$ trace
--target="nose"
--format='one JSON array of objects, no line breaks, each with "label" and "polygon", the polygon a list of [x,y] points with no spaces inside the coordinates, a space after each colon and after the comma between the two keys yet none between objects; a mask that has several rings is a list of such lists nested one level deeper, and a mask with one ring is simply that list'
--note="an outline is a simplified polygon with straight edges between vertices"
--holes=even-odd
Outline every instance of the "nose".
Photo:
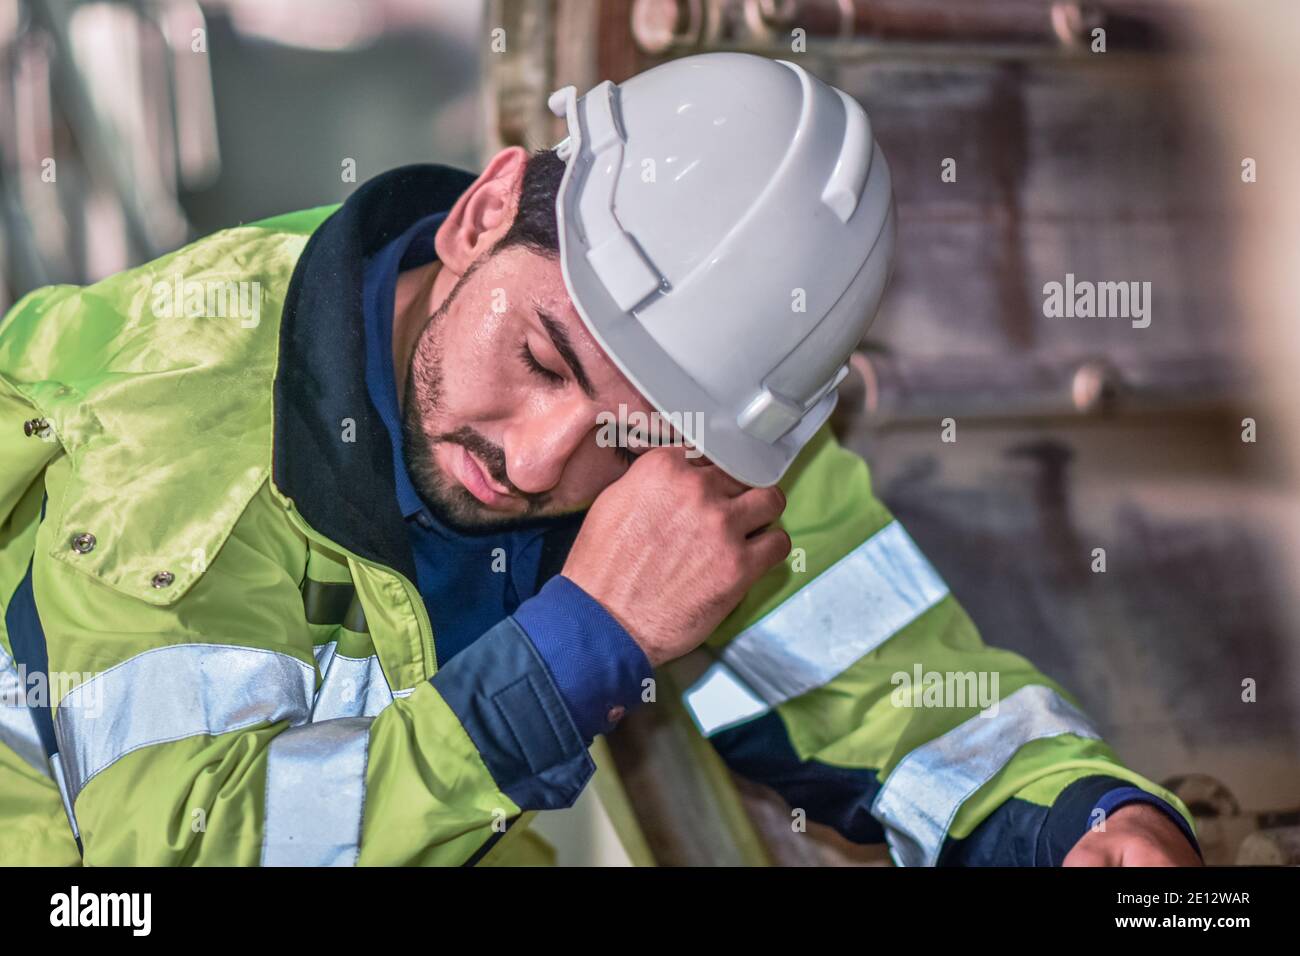
[{"label": "nose", "polygon": [[526,494],[538,494],[550,491],[558,484],[569,461],[596,425],[595,412],[586,400],[570,400],[560,404],[548,404],[507,428],[503,436],[508,478],[515,487]]}]

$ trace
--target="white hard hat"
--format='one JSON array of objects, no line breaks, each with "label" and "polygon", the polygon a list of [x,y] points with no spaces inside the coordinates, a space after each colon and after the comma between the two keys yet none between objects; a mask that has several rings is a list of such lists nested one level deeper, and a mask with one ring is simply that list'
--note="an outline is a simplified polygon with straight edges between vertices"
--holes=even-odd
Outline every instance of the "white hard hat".
[{"label": "white hard hat", "polygon": [[568,291],[586,327],[629,380],[670,421],[702,422],[685,436],[728,474],[754,487],[775,484],[831,411],[850,356],[876,314],[892,264],[895,230],[890,171],[860,104],[791,63],[738,53],[712,53],[672,60],[617,85],[605,80],[580,98],[571,85],[552,94],[549,107],[567,120],[569,136],[556,149],[567,164],[557,198],[561,264]]}]

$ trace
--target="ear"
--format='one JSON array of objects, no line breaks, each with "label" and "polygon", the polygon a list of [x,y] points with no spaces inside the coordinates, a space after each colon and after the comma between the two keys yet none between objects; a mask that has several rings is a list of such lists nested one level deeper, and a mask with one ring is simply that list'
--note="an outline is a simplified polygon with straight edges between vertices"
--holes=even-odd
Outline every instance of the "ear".
[{"label": "ear", "polygon": [[528,155],[524,147],[512,146],[497,153],[474,183],[461,195],[436,233],[435,248],[442,265],[458,275],[463,274],[475,260],[505,235],[514,220]]}]

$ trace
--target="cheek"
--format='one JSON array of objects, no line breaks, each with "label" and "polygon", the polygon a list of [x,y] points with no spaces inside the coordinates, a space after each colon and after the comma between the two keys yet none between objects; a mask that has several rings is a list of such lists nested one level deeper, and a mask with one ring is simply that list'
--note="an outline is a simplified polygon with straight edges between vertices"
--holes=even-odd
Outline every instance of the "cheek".
[{"label": "cheek", "polygon": [[499,417],[512,383],[508,367],[510,352],[507,342],[506,324],[489,311],[479,322],[475,316],[448,316],[441,329],[435,331],[441,383],[441,399],[437,418],[459,424]]}]

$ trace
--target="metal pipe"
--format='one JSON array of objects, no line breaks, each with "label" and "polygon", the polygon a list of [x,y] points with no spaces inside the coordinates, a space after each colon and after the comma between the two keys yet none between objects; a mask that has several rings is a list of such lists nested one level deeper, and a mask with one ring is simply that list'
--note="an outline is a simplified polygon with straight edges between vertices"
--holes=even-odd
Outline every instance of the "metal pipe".
[{"label": "metal pipe", "polygon": [[840,389],[845,415],[864,414],[876,422],[905,422],[949,417],[1011,420],[1090,417],[1106,414],[1202,413],[1226,409],[1250,397],[1242,380],[1221,357],[1204,356],[1104,359],[1094,357],[951,359],[925,359],[858,352],[851,360],[853,374]]},{"label": "metal pipe", "polygon": [[788,45],[796,28],[809,40],[878,41],[980,45],[1024,45],[1049,48],[1086,49],[1097,27],[1107,31],[1107,48],[1145,49],[1162,45],[1174,35],[1184,35],[1184,12],[1162,5],[1074,0],[982,0],[964,4],[946,0],[635,0],[631,15],[631,31],[640,48],[651,54],[664,54],[699,49]]}]

